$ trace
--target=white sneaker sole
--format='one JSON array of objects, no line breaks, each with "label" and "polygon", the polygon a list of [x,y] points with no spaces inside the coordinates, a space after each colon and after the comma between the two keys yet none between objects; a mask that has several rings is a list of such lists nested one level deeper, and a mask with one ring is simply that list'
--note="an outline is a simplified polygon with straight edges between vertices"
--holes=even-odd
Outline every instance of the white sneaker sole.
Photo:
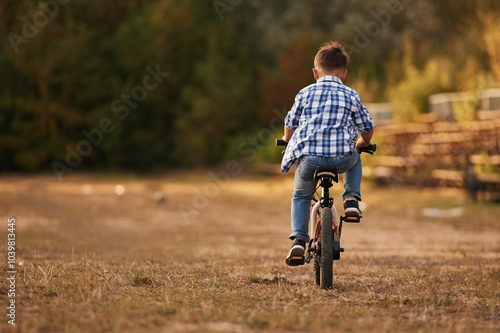
[{"label": "white sneaker sole", "polygon": [[297,245],[293,247],[292,247],[289,253],[289,256],[287,257],[298,256],[303,256],[305,252],[305,248],[303,246]]},{"label": "white sneaker sole", "polygon": [[362,214],[360,210],[350,207],[352,208],[349,208],[345,209],[345,215],[348,217],[362,217]]}]

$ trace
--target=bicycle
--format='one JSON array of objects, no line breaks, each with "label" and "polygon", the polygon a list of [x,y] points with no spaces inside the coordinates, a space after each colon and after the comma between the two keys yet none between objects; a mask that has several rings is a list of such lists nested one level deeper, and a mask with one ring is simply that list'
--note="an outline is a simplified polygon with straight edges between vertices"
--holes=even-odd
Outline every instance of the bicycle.
[{"label": "bicycle", "polygon": [[[291,257],[290,264],[296,266],[311,262],[312,259],[314,266],[315,283],[323,289],[329,289],[332,287],[333,275],[333,261],[340,260],[340,253],[345,251],[340,246],[340,239],[342,230],[343,222],[352,223],[360,223],[360,217],[339,216],[334,205],[334,199],[330,196],[329,189],[333,186],[333,182],[338,183],[338,173],[336,167],[332,166],[318,166],[314,175],[315,183],[318,184],[317,189],[321,187],[322,191],[318,199],[313,199],[315,203],[312,206],[309,224],[312,237],[307,245],[306,256],[296,257]],[[360,153],[368,153],[372,155],[376,150],[377,146],[373,144],[360,149]],[[276,146],[286,146],[287,142],[277,139]]]}]

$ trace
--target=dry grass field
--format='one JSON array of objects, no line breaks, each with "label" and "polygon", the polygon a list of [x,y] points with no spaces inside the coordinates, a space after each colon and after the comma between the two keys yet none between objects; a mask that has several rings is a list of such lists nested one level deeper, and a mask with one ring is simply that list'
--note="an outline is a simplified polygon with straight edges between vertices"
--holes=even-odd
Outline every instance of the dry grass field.
[{"label": "dry grass field", "polygon": [[[16,258],[18,271],[16,285],[16,327],[8,326],[6,314],[2,315],[1,330],[5,332],[437,332],[500,332],[500,206],[470,202],[461,191],[376,187],[363,183],[366,206],[362,223],[344,225],[341,244],[345,249],[340,261],[334,263],[334,287],[326,292],[314,284],[311,264],[295,268],[284,265],[284,258],[289,247],[289,219],[292,177],[235,177],[218,184],[209,177],[207,171],[199,174],[175,174],[154,178],[71,176],[60,183],[52,176],[22,177],[5,176],[0,179],[0,209],[3,225],[0,231],[2,253],[6,254],[7,218],[16,217]],[[4,254],[2,264],[0,305],[4,312],[8,303],[6,277],[8,268]],[[165,203],[155,202],[154,193],[160,190],[166,194]],[[124,195],[115,195],[116,184],[124,185]],[[448,217],[453,212],[460,216]]]}]

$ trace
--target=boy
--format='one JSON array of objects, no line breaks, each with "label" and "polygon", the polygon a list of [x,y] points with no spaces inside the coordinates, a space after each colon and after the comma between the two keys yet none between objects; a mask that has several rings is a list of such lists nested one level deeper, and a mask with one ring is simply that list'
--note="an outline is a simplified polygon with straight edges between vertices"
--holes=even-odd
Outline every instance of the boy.
[{"label": "boy", "polygon": [[[294,190],[291,209],[291,222],[292,232],[289,238],[294,241],[285,261],[289,265],[291,256],[304,256],[305,244],[309,241],[308,228],[310,204],[315,192],[314,172],[318,165],[332,165],[337,167],[339,173],[344,173],[344,207],[346,216],[361,216],[358,203],[361,199],[360,188],[362,170],[359,149],[370,144],[375,125],[357,92],[341,83],[346,78],[349,59],[342,45],[336,42],[327,42],[321,46],[314,59],[313,75],[317,82],[301,90],[296,97],[294,105],[285,118],[284,135],[282,139],[288,143],[281,165],[282,172],[286,174],[297,160],[297,165],[294,178]],[[361,136],[357,141],[359,131]]]}]

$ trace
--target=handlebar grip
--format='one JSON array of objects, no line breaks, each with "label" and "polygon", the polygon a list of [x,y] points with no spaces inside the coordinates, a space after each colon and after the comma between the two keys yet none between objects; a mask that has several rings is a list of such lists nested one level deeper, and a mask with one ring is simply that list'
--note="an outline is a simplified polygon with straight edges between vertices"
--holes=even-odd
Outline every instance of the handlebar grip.
[{"label": "handlebar grip", "polygon": [[377,146],[376,144],[372,144],[365,147],[360,148],[359,153],[364,153],[362,152],[368,153],[372,155],[377,150]]},{"label": "handlebar grip", "polygon": [[276,139],[276,146],[287,146],[288,143],[283,140],[279,139]]}]

